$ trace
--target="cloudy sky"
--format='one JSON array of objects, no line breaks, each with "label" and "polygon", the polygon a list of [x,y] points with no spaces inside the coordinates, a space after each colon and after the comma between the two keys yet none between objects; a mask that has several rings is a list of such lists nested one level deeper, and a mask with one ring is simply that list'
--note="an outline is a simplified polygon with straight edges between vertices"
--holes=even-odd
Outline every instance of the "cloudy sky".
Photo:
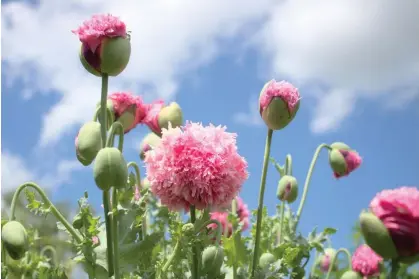
[{"label": "cloudy sky", "polygon": [[[100,195],[94,184],[90,168],[83,167],[75,161],[74,138],[81,124],[91,119],[94,107],[100,97],[100,79],[87,73],[78,61],[79,40],[70,31],[93,14],[108,12],[121,17],[132,32],[132,57],[126,70],[120,77],[110,79],[110,91],[128,91],[141,95],[148,101],[158,98],[177,101],[181,105],[188,120],[227,125],[229,130],[237,133],[240,152],[248,159],[251,175],[241,194],[252,209],[256,207],[262,157],[266,132],[257,112],[257,97],[264,83],[272,78],[291,81],[299,88],[302,96],[301,108],[294,122],[284,130],[274,134],[273,156],[281,161],[288,152],[293,155],[294,171],[302,186],[314,149],[322,142],[344,141],[359,151],[364,158],[364,165],[350,177],[337,181],[332,176],[327,164],[327,155],[323,154],[316,169],[302,221],[301,229],[305,233],[314,226],[335,226],[340,231],[333,239],[337,246],[350,245],[349,233],[353,222],[377,191],[402,185],[419,185],[418,161],[419,151],[419,4],[417,0],[394,1],[390,0],[320,0],[316,1],[300,0],[287,1],[259,0],[200,0],[110,1],[96,0],[2,1],[2,192],[16,188],[23,181],[34,180],[49,188],[55,200],[69,199],[75,207],[77,198],[87,189],[95,206],[99,208]],[[126,137],[126,158],[138,161],[138,145],[147,130],[141,126]],[[272,167],[268,179],[266,203],[273,213],[278,176]]]}]

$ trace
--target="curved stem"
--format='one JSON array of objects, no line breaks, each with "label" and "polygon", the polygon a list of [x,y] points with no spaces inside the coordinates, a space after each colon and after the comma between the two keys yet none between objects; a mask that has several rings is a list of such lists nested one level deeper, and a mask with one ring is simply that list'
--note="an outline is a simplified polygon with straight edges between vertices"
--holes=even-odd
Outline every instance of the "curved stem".
[{"label": "curved stem", "polygon": [[257,266],[258,258],[259,246],[261,230],[263,206],[265,188],[269,157],[272,138],[273,130],[268,129],[268,131],[266,139],[264,157],[262,171],[260,186],[259,195],[259,199],[257,215],[256,232],[255,240],[254,244],[253,257],[251,273],[251,278],[255,277],[254,276],[255,270]]},{"label": "curved stem", "polygon": [[114,271],[115,278],[114,276],[114,279],[120,279],[119,264],[119,241],[118,232],[119,234],[118,227],[118,218],[117,207],[118,203],[117,196],[117,189],[113,186],[112,199],[113,212],[112,219],[112,227],[113,249]]},{"label": "curved stem", "polygon": [[399,262],[396,260],[392,260],[391,265],[391,270],[390,279],[397,279],[397,277],[400,266]]},{"label": "curved stem", "polygon": [[51,212],[64,226],[76,241],[77,243],[81,243],[83,239],[80,235],[65,218],[48,198],[44,191],[35,183],[31,182],[27,182],[19,186],[15,192],[12,200],[11,207],[10,221],[15,220],[15,212],[18,199],[20,194],[25,188],[30,187],[37,191],[37,192],[41,197],[44,203],[50,208]]},{"label": "curved stem", "polygon": [[171,255],[167,261],[164,265],[162,269],[162,273],[166,273],[171,264],[171,263],[174,259],[179,251],[181,247],[181,243],[180,239],[181,239],[180,237],[178,241],[177,241],[173,251]]},{"label": "curved stem", "polygon": [[[109,124],[114,122],[114,115],[112,111],[107,107],[106,106],[107,116],[108,117],[107,120],[108,120],[107,125],[108,126],[107,129],[111,126]],[[97,107],[97,108],[93,117],[93,121],[98,121],[101,110],[101,106]]]},{"label": "curved stem", "polygon": [[57,255],[56,251],[54,247],[50,245],[46,245],[45,248],[44,246],[40,252],[40,255],[43,256],[47,252],[45,251],[50,251],[52,255],[52,259],[55,265],[58,263],[57,259]]},{"label": "curved stem", "polygon": [[318,146],[313,156],[306,178],[303,192],[299,207],[297,212],[296,217],[294,228],[295,229],[297,228],[302,212],[306,199],[308,191],[309,185],[314,168],[318,158],[321,150],[324,148],[331,149],[329,145],[323,143]]},{"label": "curved stem", "polygon": [[[192,279],[199,279],[199,275],[198,260],[198,251],[197,246],[195,243],[192,248]],[[195,224],[196,220],[196,213],[195,206],[190,206],[191,223],[194,224]]]},{"label": "curved stem", "polygon": [[347,249],[343,248],[339,248],[336,253],[332,258],[326,278],[327,279],[329,279],[330,276],[338,258],[339,253],[345,253],[347,257],[348,263],[348,269],[351,270],[352,270],[352,265],[351,256],[350,252]]},{"label": "curved stem", "polygon": [[119,136],[118,148],[122,153],[123,149],[124,137],[124,132],[122,124],[118,121],[117,121],[112,124],[109,135],[106,141],[106,147],[112,147],[114,142],[115,135],[118,134]]}]

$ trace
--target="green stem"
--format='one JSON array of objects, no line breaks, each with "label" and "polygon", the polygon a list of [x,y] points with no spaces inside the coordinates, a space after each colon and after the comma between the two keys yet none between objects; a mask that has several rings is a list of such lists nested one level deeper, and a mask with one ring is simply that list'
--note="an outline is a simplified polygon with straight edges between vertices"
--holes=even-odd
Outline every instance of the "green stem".
[{"label": "green stem", "polygon": [[320,153],[323,148],[331,149],[329,145],[323,143],[318,146],[313,156],[306,178],[303,192],[299,207],[297,212],[296,217],[294,228],[295,231],[297,227],[302,213],[302,212],[306,199],[312,174],[316,163]]},{"label": "green stem", "polygon": [[115,278],[114,276],[114,279],[120,279],[119,264],[119,241],[118,232],[119,234],[118,227],[118,216],[117,207],[118,203],[117,196],[117,189],[113,186],[112,199],[113,212],[112,219],[112,227],[113,249],[114,271]]},{"label": "green stem", "polygon": [[268,128],[268,132],[266,140],[265,147],[264,157],[262,171],[260,186],[259,195],[259,199],[257,215],[256,232],[254,247],[253,259],[251,273],[251,278],[253,278],[256,270],[258,259],[259,246],[261,231],[262,217],[264,196],[266,180],[270,150],[272,138],[273,130],[269,129]]},{"label": "green stem", "polygon": [[100,111],[99,117],[100,115],[101,130],[102,146],[105,147],[106,140],[107,134],[106,136],[107,128],[107,104],[108,84],[108,75],[106,74],[102,74],[101,94]]},{"label": "green stem", "polygon": [[[127,164],[127,168],[133,167],[134,169],[136,180],[136,187],[140,187],[140,191],[142,189],[141,186],[141,178],[140,169],[136,162],[132,161]],[[142,234],[144,238],[147,234],[147,218],[148,214],[147,209],[147,205],[145,215],[142,222]]]},{"label": "green stem", "polygon": [[347,257],[348,263],[348,270],[352,270],[352,265],[351,256],[350,252],[346,249],[344,248],[340,248],[340,250],[339,248],[333,257],[332,257],[329,268],[326,278],[326,279],[330,279],[329,278],[336,263],[339,253],[345,253]]},{"label": "green stem", "polygon": [[315,273],[315,268],[316,270],[318,256],[319,254],[317,250],[315,250],[315,252],[314,263],[312,265],[309,278],[311,278]]},{"label": "green stem", "polygon": [[54,247],[50,245],[46,245],[45,248],[44,246],[40,252],[40,255],[43,256],[45,256],[46,251],[50,251],[52,255],[52,260],[55,265],[59,264],[58,263],[57,258],[57,253]]},{"label": "green stem", "polygon": [[109,136],[106,141],[106,147],[112,147],[113,145],[116,134],[119,136],[118,147],[118,148],[122,154],[123,150],[124,136],[124,132],[122,124],[118,121],[116,122],[114,122],[111,126]]},{"label": "green stem", "polygon": [[110,200],[109,191],[103,191],[102,194],[104,211],[105,217],[105,221],[107,240],[107,249],[108,273],[109,277],[110,277],[114,274],[113,259],[113,250],[112,229],[112,223],[111,225],[112,220],[111,216],[109,214],[110,204]]},{"label": "green stem", "polygon": [[[236,199],[233,199],[232,204],[232,213],[236,218],[237,214],[237,203]],[[233,262],[233,268],[232,266],[233,272],[233,279],[236,279],[237,277],[237,262],[235,258]],[[232,233],[233,237],[235,237],[234,235],[235,229],[236,231],[235,220],[232,225]],[[236,247],[236,241],[233,241],[234,254],[232,255],[236,255],[237,254]]]},{"label": "green stem", "polygon": [[281,202],[280,213],[280,217],[279,234],[279,246],[282,242],[283,237],[283,227],[284,221],[285,205],[285,201],[283,201]]},{"label": "green stem", "polygon": [[10,220],[11,221],[15,219],[15,214],[17,202],[20,194],[26,187],[30,187],[37,191],[37,192],[41,197],[46,206],[50,208],[51,212],[64,226],[76,241],[77,243],[81,243],[83,240],[79,233],[75,230],[72,226],[65,218],[48,198],[46,194],[36,183],[32,182],[26,182],[18,187],[14,194],[11,205],[11,209]]},{"label": "green stem", "polygon": [[[199,279],[198,257],[198,248],[196,244],[194,244],[192,248],[192,278],[195,279]],[[190,206],[191,223],[194,224],[195,224],[196,220],[196,213],[195,206]]]},{"label": "green stem", "polygon": [[181,240],[180,242],[181,236],[178,241],[177,241],[173,251],[171,255],[167,261],[164,265],[162,269],[162,274],[166,273],[171,264],[171,263],[174,259],[179,251],[180,251],[181,245]]},{"label": "green stem", "polygon": [[391,270],[390,279],[397,279],[397,277],[400,266],[399,262],[396,260],[392,260],[391,265]]},{"label": "green stem", "polygon": [[286,175],[288,175],[292,176],[292,156],[289,154],[287,154],[286,159],[284,171]]}]

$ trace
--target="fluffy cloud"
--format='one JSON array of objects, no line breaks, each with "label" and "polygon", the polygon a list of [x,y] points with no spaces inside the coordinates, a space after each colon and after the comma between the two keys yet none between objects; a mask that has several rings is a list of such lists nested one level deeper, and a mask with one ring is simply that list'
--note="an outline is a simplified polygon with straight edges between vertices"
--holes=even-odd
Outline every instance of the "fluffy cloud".
[{"label": "fluffy cloud", "polygon": [[417,81],[419,77],[419,1],[413,0],[398,1],[386,0],[372,0],[368,1],[356,0],[321,0],[317,1],[301,0],[282,1],[274,8],[270,19],[259,35],[257,42],[272,63],[272,70],[276,76],[288,77],[300,87],[312,84],[317,84],[330,89],[317,93],[317,102],[311,127],[314,132],[324,132],[335,128],[353,111],[358,99],[363,98],[386,100],[385,105],[393,108],[402,106],[419,96]]},{"label": "fluffy cloud", "polygon": [[3,150],[1,156],[1,189],[2,193],[14,190],[20,185],[25,182],[34,181],[46,188],[52,188],[63,184],[69,182],[71,174],[75,171],[81,170],[83,167],[79,162],[64,160],[58,163],[55,170],[51,173],[41,175],[39,170],[28,167],[25,161],[20,156],[13,154],[8,151]]},{"label": "fluffy cloud", "polygon": [[2,36],[7,39],[2,41],[2,59],[6,65],[6,72],[9,85],[17,81],[24,85],[25,97],[29,98],[38,92],[50,92],[62,95],[60,101],[44,115],[40,143],[44,146],[58,141],[60,137],[76,125],[90,118],[94,107],[99,97],[99,79],[84,72],[77,57],[77,52],[80,46],[78,40],[70,31],[94,13],[111,12],[125,21],[132,34],[132,55],[130,63],[122,76],[111,80],[110,90],[129,88],[136,93],[171,98],[175,94],[181,74],[193,69],[212,59],[217,52],[221,40],[233,37],[243,31],[245,26],[253,23],[269,12],[269,7],[273,0],[247,1],[234,0],[228,1],[215,0],[197,1],[189,0],[171,1],[165,0],[147,1],[129,0],[125,1],[71,0],[67,1],[41,0],[37,6],[26,2],[10,2],[2,5]]}]

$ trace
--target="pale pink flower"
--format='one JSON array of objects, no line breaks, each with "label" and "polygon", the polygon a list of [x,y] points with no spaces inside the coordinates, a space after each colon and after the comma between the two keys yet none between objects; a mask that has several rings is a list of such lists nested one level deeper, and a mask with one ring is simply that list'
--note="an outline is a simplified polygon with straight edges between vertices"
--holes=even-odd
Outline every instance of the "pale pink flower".
[{"label": "pale pink flower", "polygon": [[328,272],[331,262],[331,258],[330,255],[326,254],[322,256],[320,263],[320,269],[324,272]]},{"label": "pale pink flower", "polygon": [[419,254],[419,189],[416,187],[408,187],[404,186],[396,189],[388,190],[384,190],[376,195],[370,204],[370,211],[381,220],[388,230],[391,236],[399,255],[403,257],[413,256]]},{"label": "pale pink flower", "polygon": [[135,119],[133,123],[132,123],[130,127],[125,127],[125,133],[129,132],[132,129],[136,127],[136,125],[142,122],[148,112],[148,105],[144,104],[140,96],[135,96],[129,93],[123,92],[115,92],[108,96],[108,100],[112,100],[115,116],[115,120],[122,116],[125,112],[132,113],[135,115]]},{"label": "pale pink flower", "polygon": [[145,153],[147,177],[150,183],[152,192],[161,199],[161,203],[172,209],[188,209],[192,204],[198,209],[203,209],[212,206],[226,206],[231,204],[232,199],[236,197],[248,175],[247,170],[247,161],[237,153],[236,134],[226,132],[225,127],[210,125],[205,127],[197,123],[188,123],[184,126],[175,128],[163,129],[161,143],[154,147],[154,151]]},{"label": "pale pink flower", "polygon": [[380,264],[383,260],[383,258],[375,253],[368,245],[363,244],[357,248],[352,257],[352,269],[360,274],[366,278],[373,276],[378,276],[380,273]]},{"label": "pale pink flower", "polygon": [[262,114],[262,111],[266,109],[274,97],[278,97],[282,99],[287,105],[290,116],[294,110],[295,110],[299,100],[301,99],[298,89],[291,84],[285,81],[278,82],[272,79],[265,87],[262,92],[260,97],[259,108],[260,113]]},{"label": "pale pink flower", "polygon": [[[249,216],[250,214],[247,206],[240,197],[236,197],[237,205],[237,215],[242,225],[242,231],[245,231],[249,226]],[[227,229],[228,235],[229,236],[231,236],[232,232],[232,225],[228,220],[228,212],[211,212],[210,215],[210,219],[211,219],[219,221],[222,227],[222,233],[224,233]],[[212,223],[207,227],[214,229],[216,229],[217,225]]]},{"label": "pale pink flower", "polygon": [[334,173],[335,178],[338,178],[343,177],[348,175],[360,166],[362,162],[362,159],[358,153],[354,151],[340,149],[339,151],[342,155],[343,156],[346,163],[346,170],[344,174],[339,174],[335,172]]},{"label": "pale pink flower", "polygon": [[150,130],[157,134],[161,134],[161,129],[158,123],[158,116],[160,112],[164,106],[164,101],[160,100],[158,100],[153,103],[148,105],[147,106],[147,114],[144,119],[142,123],[148,126]]},{"label": "pale pink flower", "polygon": [[93,245],[99,245],[100,240],[99,240],[98,236],[93,236],[92,239]]},{"label": "pale pink flower", "polygon": [[104,38],[123,37],[125,38],[127,35],[126,27],[125,23],[121,21],[118,17],[113,16],[109,14],[104,14],[100,15],[93,15],[91,19],[84,21],[82,25],[78,29],[71,31],[78,36],[83,45],[87,45],[93,54],[101,43]]}]

